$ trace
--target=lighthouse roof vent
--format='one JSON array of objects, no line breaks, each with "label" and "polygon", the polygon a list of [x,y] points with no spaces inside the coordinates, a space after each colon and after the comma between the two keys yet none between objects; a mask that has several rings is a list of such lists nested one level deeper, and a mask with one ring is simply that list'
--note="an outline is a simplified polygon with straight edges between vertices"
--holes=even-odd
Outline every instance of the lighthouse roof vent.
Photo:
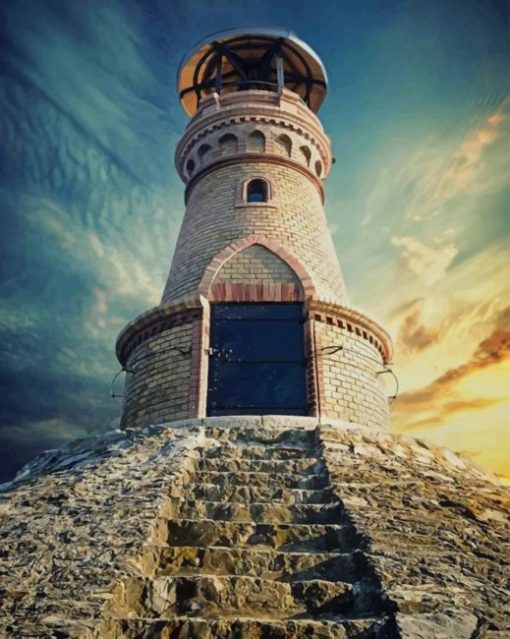
[{"label": "lighthouse roof vent", "polygon": [[317,54],[306,44],[290,31],[281,29],[250,27],[230,30],[210,35],[192,48],[182,61],[179,68],[177,84],[181,103],[188,116],[193,116],[203,98],[215,92],[221,95],[244,90],[256,90],[279,91],[284,87],[298,94],[313,112],[317,112],[325,96],[327,88],[327,75],[323,64]]}]

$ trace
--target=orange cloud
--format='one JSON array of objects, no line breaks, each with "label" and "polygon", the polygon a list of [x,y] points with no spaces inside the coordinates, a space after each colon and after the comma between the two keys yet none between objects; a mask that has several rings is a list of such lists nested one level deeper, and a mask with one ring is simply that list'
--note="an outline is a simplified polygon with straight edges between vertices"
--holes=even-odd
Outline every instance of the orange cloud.
[{"label": "orange cloud", "polygon": [[[481,341],[467,362],[455,368],[450,369],[425,387],[403,393],[394,404],[393,415],[397,427],[403,430],[413,430],[441,426],[445,419],[455,413],[468,410],[479,410],[494,406],[508,400],[508,396],[465,396],[466,391],[459,391],[460,382],[480,371],[488,368],[510,358],[510,332],[499,327],[506,325],[510,313],[510,307],[506,307],[496,318],[495,329],[490,336]],[[415,311],[405,319],[401,330],[411,347],[420,348],[432,339],[435,334],[420,326]],[[416,419],[416,415],[422,415],[422,419]]]},{"label": "orange cloud", "polygon": [[395,313],[401,314],[405,315],[400,324],[397,336],[397,351],[406,355],[422,351],[438,341],[442,335],[443,329],[443,324],[435,327],[426,326],[422,319],[422,312],[424,304],[423,298],[418,298],[409,303],[401,306],[400,309],[395,309]]}]

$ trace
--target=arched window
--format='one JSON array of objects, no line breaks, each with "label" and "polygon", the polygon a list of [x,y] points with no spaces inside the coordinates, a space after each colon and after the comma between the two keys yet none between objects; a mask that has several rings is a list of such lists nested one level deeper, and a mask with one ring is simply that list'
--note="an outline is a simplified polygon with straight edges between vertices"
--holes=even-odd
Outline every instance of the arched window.
[{"label": "arched window", "polygon": [[201,163],[202,164],[203,164],[207,161],[208,161],[212,148],[209,144],[204,144],[199,147],[197,154]]},{"label": "arched window", "polygon": [[191,176],[193,174],[195,167],[195,162],[191,159],[189,159],[186,164],[186,168],[188,175],[189,176]]},{"label": "arched window", "polygon": [[268,186],[266,181],[262,179],[253,179],[247,184],[246,195],[246,200],[248,203],[259,202],[267,202],[268,198]]},{"label": "arched window", "polygon": [[222,136],[219,140],[219,144],[221,155],[225,154],[236,153],[238,150],[238,141],[236,136],[230,133]]},{"label": "arched window", "polygon": [[310,164],[311,156],[311,152],[308,146],[300,146],[300,151],[302,155],[307,166],[311,165]]},{"label": "arched window", "polygon": [[275,152],[288,157],[291,157],[292,142],[288,135],[279,135],[275,140]]},{"label": "arched window", "polygon": [[318,177],[321,177],[322,171],[322,164],[318,159],[315,163],[315,170]]},{"label": "arched window", "polygon": [[265,138],[264,134],[259,131],[254,131],[247,137],[247,141],[246,145],[247,151],[252,152],[265,152]]}]

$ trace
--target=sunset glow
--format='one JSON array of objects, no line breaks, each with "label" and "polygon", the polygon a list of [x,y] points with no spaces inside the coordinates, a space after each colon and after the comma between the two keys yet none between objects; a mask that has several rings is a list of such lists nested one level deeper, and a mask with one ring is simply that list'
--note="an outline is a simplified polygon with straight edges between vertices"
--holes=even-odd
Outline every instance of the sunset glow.
[{"label": "sunset glow", "polygon": [[352,304],[376,318],[391,331],[396,347],[393,368],[401,386],[392,408],[393,430],[461,451],[489,470],[509,479],[510,359],[509,177],[510,173],[510,107],[508,11],[507,3],[419,1],[388,3],[320,0],[313,3],[251,1],[206,3],[201,0],[179,1],[8,2],[0,9],[4,64],[0,89],[0,105],[3,146],[1,183],[3,279],[0,304],[2,402],[0,420],[4,480],[40,450],[119,425],[120,400],[110,398],[110,381],[119,368],[113,351],[116,334],[134,316],[159,302],[184,209],[183,190],[171,158],[187,121],[173,84],[179,60],[192,43],[210,33],[255,21],[292,29],[319,53],[329,73],[329,93],[318,115],[331,138],[336,162],[327,181],[325,208]]}]

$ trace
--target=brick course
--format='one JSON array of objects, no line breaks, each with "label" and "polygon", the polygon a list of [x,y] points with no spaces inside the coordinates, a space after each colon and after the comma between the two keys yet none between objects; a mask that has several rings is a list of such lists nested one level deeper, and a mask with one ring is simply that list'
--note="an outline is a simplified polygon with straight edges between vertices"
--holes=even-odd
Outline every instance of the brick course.
[{"label": "brick course", "polygon": [[299,173],[287,166],[276,166],[261,160],[256,163],[256,172],[265,176],[274,186],[273,204],[269,206],[246,204],[242,206],[237,205],[237,189],[244,179],[253,175],[253,170],[248,163],[220,167],[203,176],[195,185],[190,194],[162,302],[169,303],[176,299],[195,294],[205,271],[215,256],[233,242],[254,234],[262,236],[280,245],[303,264],[310,275],[319,299],[343,303],[347,301],[342,277],[328,228],[320,196],[315,187]]},{"label": "brick course", "polygon": [[[200,322],[191,322],[165,330],[151,337],[136,347],[130,355],[126,367],[129,372],[126,373],[125,394],[122,423],[124,427],[142,428],[151,424],[188,417],[191,407],[189,403],[190,395],[189,391],[192,363],[192,341],[194,325]],[[175,346],[188,353],[184,354],[177,350],[172,350]]]}]

